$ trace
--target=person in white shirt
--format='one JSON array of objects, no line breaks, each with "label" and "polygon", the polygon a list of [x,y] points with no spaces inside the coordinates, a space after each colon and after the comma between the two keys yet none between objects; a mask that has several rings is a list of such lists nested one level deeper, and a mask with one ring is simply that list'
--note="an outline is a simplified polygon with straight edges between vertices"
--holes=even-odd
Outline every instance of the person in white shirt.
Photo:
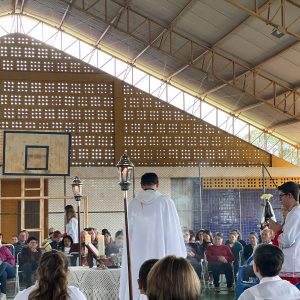
[{"label": "person in white shirt", "polygon": [[30,297],[31,299],[40,300],[48,299],[57,300],[57,299],[64,300],[87,300],[84,294],[76,287],[72,286],[68,286],[67,282],[68,268],[68,261],[66,256],[62,252],[55,250],[50,251],[52,252],[47,252],[42,256],[38,270],[38,279],[36,284],[18,293],[14,299],[17,300],[26,300]]},{"label": "person in white shirt", "polygon": [[[162,194],[157,190],[159,186],[158,176],[154,173],[145,173],[141,178],[141,188],[143,189],[129,204],[128,213],[129,236],[131,255],[132,278],[133,290],[133,300],[138,299],[139,295],[137,280],[140,267],[145,260],[156,258],[159,259],[168,255],[174,255],[183,257],[187,256],[186,248],[183,240],[182,231],[179,219],[173,200]],[[127,261],[126,237],[125,236],[122,257],[122,261],[119,298],[122,300],[129,300],[129,295]]]},{"label": "person in white shirt", "polygon": [[278,275],[282,267],[284,260],[284,255],[281,249],[276,246],[269,244],[262,244],[256,247],[253,257],[254,257],[253,268],[256,275],[260,280],[259,284],[245,290],[237,300],[274,300],[283,299],[296,300],[300,300],[300,290],[288,281],[281,279]]},{"label": "person in white shirt", "polygon": [[66,234],[70,236],[73,240],[73,243],[78,243],[78,221],[76,217],[76,213],[73,206],[71,205],[67,205],[64,210],[65,210],[66,220],[67,221],[66,228]]},{"label": "person in white shirt", "polygon": [[284,225],[277,223],[272,220],[269,220],[269,227],[274,230],[275,233],[279,234],[278,238],[279,246],[282,249],[285,256],[285,260],[280,274],[279,273],[280,277],[291,282],[291,283],[296,284],[300,281],[300,216],[299,193],[300,194],[299,184],[291,181],[285,183],[278,187],[279,194],[280,200],[282,205],[288,212],[285,219]]}]

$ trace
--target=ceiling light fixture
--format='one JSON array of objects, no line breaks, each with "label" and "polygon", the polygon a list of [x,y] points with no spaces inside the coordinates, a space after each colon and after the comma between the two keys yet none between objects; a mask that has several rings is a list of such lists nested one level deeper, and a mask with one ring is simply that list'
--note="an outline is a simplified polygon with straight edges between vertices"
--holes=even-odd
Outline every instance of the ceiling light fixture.
[{"label": "ceiling light fixture", "polygon": [[271,34],[277,38],[280,38],[286,34],[278,29],[279,28],[274,27],[272,30]]}]

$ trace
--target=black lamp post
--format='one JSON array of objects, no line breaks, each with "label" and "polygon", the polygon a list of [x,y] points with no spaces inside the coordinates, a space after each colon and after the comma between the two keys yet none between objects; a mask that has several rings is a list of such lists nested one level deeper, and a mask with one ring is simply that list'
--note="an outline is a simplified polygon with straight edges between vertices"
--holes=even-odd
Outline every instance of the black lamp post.
[{"label": "black lamp post", "polygon": [[128,213],[127,206],[128,208],[127,197],[127,192],[131,183],[131,177],[134,166],[130,161],[127,155],[123,154],[118,163],[117,166],[119,173],[119,185],[121,186],[121,190],[124,191],[124,206],[125,220],[126,242],[127,257],[128,273],[129,294],[130,300],[133,300],[132,273],[131,268],[131,266],[130,247],[129,240],[128,217]]},{"label": "black lamp post", "polygon": [[78,248],[79,258],[79,264],[81,267],[81,248],[80,229],[80,204],[82,196],[82,181],[78,178],[80,177],[76,176],[73,181],[72,184],[72,189],[74,197],[77,203],[78,227],[78,244],[79,250]]}]

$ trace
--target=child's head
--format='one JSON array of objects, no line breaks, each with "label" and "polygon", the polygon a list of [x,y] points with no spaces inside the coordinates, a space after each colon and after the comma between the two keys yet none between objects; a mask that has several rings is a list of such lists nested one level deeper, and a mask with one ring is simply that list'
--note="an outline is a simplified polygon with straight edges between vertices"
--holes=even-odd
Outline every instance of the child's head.
[{"label": "child's head", "polygon": [[64,247],[68,247],[68,248],[72,246],[73,242],[73,240],[71,236],[67,235],[63,237],[63,241]]},{"label": "child's head", "polygon": [[159,259],[150,259],[148,260],[147,260],[142,264],[140,268],[139,273],[138,283],[139,289],[142,294],[146,294],[147,286],[147,278],[148,274],[153,266],[158,260]]},{"label": "child's head", "polygon": [[255,273],[259,278],[266,277],[272,277],[278,275],[282,267],[282,265],[284,261],[284,255],[281,249],[271,244],[260,244],[256,249],[253,256],[254,260],[253,268]]}]

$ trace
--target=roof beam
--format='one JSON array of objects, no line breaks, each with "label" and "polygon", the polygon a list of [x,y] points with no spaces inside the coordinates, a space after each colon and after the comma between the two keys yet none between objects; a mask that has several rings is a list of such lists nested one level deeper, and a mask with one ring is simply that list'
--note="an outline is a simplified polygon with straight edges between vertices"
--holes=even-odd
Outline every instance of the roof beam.
[{"label": "roof beam", "polygon": [[[284,91],[279,93],[279,94],[276,95],[277,98],[285,98],[285,99],[293,96],[293,93],[290,91],[292,90],[284,90]],[[300,86],[296,86],[292,91],[295,91],[296,93],[296,101],[297,99],[300,95]],[[271,101],[274,99],[270,97],[271,98],[266,99],[266,101]]]},{"label": "roof beam", "polygon": [[[259,72],[259,70],[253,70],[247,66],[218,51],[211,49],[205,45],[188,37],[172,28],[170,29],[156,21],[124,4],[120,3],[116,0],[109,0],[113,3],[126,8],[124,11],[124,21],[115,23],[115,28],[121,32],[125,33],[142,43],[148,46],[154,31],[156,32],[160,27],[160,31],[164,30],[169,31],[168,39],[161,37],[158,41],[152,44],[151,47],[179,62],[183,64],[189,64],[192,68],[205,74],[214,76],[219,81],[232,87],[248,96],[252,97],[268,106],[288,115],[300,119],[300,112],[296,110],[295,102],[288,111],[279,105],[276,95],[277,90],[287,89],[295,93],[291,89]],[[88,0],[84,0],[75,3],[71,8],[83,11],[96,20],[109,24],[107,15],[108,16],[113,14],[109,9],[113,6],[109,4],[106,12],[106,16],[101,17],[83,9],[82,3]],[[264,90],[268,88],[272,87],[274,101],[270,102],[266,102],[256,84],[258,80],[265,84]],[[218,70],[218,66],[216,60],[221,61],[222,66],[227,65],[231,71],[231,74],[225,76],[222,69]],[[208,53],[195,64],[190,64],[197,55],[204,50],[208,50]],[[244,73],[248,73],[240,79],[236,73]],[[176,39],[176,46],[180,45],[180,52],[173,43],[173,39]],[[59,0],[63,2],[70,3],[66,0]],[[141,21],[138,25],[136,20]],[[232,80],[227,78],[231,76]]]},{"label": "roof beam", "polygon": [[263,105],[265,103],[261,102],[257,102],[257,103],[245,106],[235,110],[231,112],[233,114],[237,116],[238,115],[242,113],[243,112],[256,108]]},{"label": "roof beam", "polygon": [[[296,41],[294,42],[283,49],[273,54],[272,56],[268,57],[260,62],[252,68],[251,69],[246,71],[247,72],[243,72],[235,77],[235,79],[237,79],[241,77],[246,75],[249,71],[256,72],[258,72],[258,69],[263,65],[272,60],[276,57],[292,48],[293,47],[297,44],[298,44],[298,41]],[[202,97],[206,96],[211,93],[215,92],[227,86],[227,84],[222,84],[218,86],[201,94]],[[233,78],[230,80],[233,81]],[[289,87],[290,89],[292,88],[290,87]]]},{"label": "roof beam", "polygon": [[96,43],[96,45],[99,45],[107,33],[114,24],[121,16],[124,11],[125,9],[126,11],[127,5],[125,6],[120,8],[117,13],[112,19],[109,23],[109,24],[99,38]]},{"label": "roof beam", "polygon": [[194,1],[195,0],[188,0],[187,2],[173,18],[166,28],[163,29],[148,45],[144,48],[132,59],[131,63],[135,63],[138,58],[144,53],[157,41],[164,35],[168,33],[168,32],[172,30],[176,23],[187,9],[191,6]]},{"label": "roof beam", "polygon": [[22,1],[21,5],[20,10],[21,15],[23,12],[25,1],[26,0],[22,0]]},{"label": "roof beam", "polygon": [[[271,25],[278,30],[283,33],[288,34],[299,41],[300,41],[300,34],[299,34],[291,29],[300,19],[299,14],[300,16],[300,5],[294,1],[290,0],[282,0],[274,4],[274,0],[268,0],[267,2],[269,6],[267,15],[266,16],[256,9],[256,6],[252,7],[252,1],[247,1],[248,6],[243,4],[245,1],[241,4],[241,0],[224,0],[228,3],[232,5],[246,13],[259,19],[268,25]],[[288,5],[294,11],[298,11],[299,13],[295,13],[296,17],[291,20],[287,13],[287,9]],[[272,4],[275,8],[275,12],[271,15],[271,8]],[[277,23],[273,20],[279,15],[280,22]],[[289,23],[285,22],[289,19]]]},{"label": "roof beam", "polygon": [[300,120],[298,119],[288,119],[290,120],[286,120],[275,123],[270,126],[271,127],[265,128],[269,131],[273,131],[278,128],[290,125],[292,125],[299,122]]},{"label": "roof beam", "polygon": [[14,0],[14,13],[21,13],[21,14],[23,13],[23,9],[25,0]]},{"label": "roof beam", "polygon": [[61,29],[61,28],[66,17],[71,7],[74,0],[70,0],[68,5],[65,11],[60,23],[58,28]]},{"label": "roof beam", "polygon": [[[249,16],[244,19],[244,20],[229,31],[218,40],[211,46],[211,49],[216,48],[218,44],[219,44],[225,39],[233,32],[236,30],[250,18],[252,16]],[[189,64],[187,64],[185,65],[174,72],[167,77],[166,80],[169,81],[175,76],[182,72],[183,71],[191,65]],[[208,53],[208,50],[206,50],[194,59],[192,63],[195,63],[205,55]],[[268,6],[266,3],[260,6],[259,11],[261,11],[265,10]]]}]

